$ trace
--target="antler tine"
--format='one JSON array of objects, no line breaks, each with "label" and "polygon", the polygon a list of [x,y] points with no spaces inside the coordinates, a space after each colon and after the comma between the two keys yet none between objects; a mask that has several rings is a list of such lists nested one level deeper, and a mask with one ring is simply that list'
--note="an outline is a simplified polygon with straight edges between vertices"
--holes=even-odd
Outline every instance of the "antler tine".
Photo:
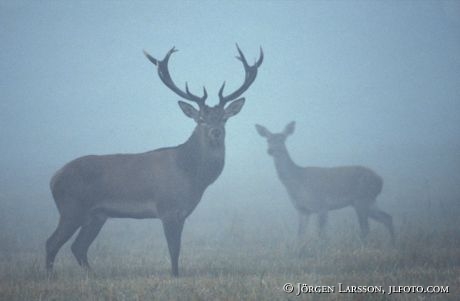
[{"label": "antler tine", "polygon": [[201,97],[195,95],[190,92],[187,83],[185,85],[185,92],[176,86],[171,77],[169,71],[168,66],[168,62],[170,57],[173,53],[179,51],[174,47],[172,47],[161,61],[154,58],[144,50],[145,56],[157,67],[157,71],[160,78],[163,83],[174,92],[181,97],[187,100],[195,102],[201,107],[204,106],[207,96],[207,92],[204,86],[203,88],[203,96]]},{"label": "antler tine", "polygon": [[236,43],[237,50],[240,55],[235,57],[241,61],[244,67],[245,71],[245,79],[241,87],[232,93],[226,96],[223,96],[223,92],[225,85],[225,81],[222,85],[219,91],[219,105],[223,107],[228,102],[234,100],[243,94],[251,85],[254,81],[257,75],[258,68],[259,68],[263,61],[264,56],[263,51],[261,46],[260,49],[260,55],[258,60],[252,66],[248,64],[246,59],[243,53]]},{"label": "antler tine", "polygon": [[[201,105],[199,106],[204,105],[205,101],[205,100],[207,97],[208,96],[207,91],[204,85],[203,88],[203,95],[200,99],[200,102],[197,104]],[[187,81],[185,84],[186,88],[186,93],[190,95],[193,95],[189,90]]]},{"label": "antler tine", "polygon": [[[249,67],[249,66],[245,57],[243,53],[239,47],[237,43],[236,45],[237,49],[239,53],[239,56],[236,56],[237,59],[241,61],[245,66]],[[260,53],[259,58],[256,62],[255,60],[254,66],[258,67],[262,64],[264,56],[262,47],[260,47]]]},{"label": "antler tine", "polygon": [[226,82],[224,81],[220,89],[219,88],[218,96],[219,94],[219,99],[222,100],[223,96],[223,92]]},{"label": "antler tine", "polygon": [[239,47],[240,46],[236,43],[237,50],[239,54],[240,55],[235,57],[242,62],[245,67],[249,67],[249,66],[245,57],[243,53]]},{"label": "antler tine", "polygon": [[262,63],[264,58],[264,55],[262,47],[260,45],[260,53],[259,58],[256,62],[255,64],[258,68]]}]

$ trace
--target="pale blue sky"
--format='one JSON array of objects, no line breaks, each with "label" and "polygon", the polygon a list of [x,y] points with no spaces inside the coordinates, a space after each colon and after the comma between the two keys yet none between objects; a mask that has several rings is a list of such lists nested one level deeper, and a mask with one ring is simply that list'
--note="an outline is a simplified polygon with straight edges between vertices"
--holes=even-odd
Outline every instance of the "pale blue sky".
[{"label": "pale blue sky", "polygon": [[240,62],[235,59],[237,41],[250,62],[258,56],[260,45],[265,51],[265,60],[253,85],[245,95],[247,100],[242,112],[227,124],[227,160],[224,172],[215,185],[214,193],[228,188],[237,191],[244,202],[268,186],[279,185],[265,143],[255,132],[253,124],[260,123],[275,131],[281,130],[288,121],[297,120],[296,133],[287,141],[294,160],[301,165],[332,165],[364,164],[376,169],[390,185],[415,185],[429,181],[439,193],[458,193],[460,163],[460,3],[454,1],[62,1],[0,1],[0,187],[4,195],[27,193],[28,189],[16,190],[24,185],[47,195],[49,179],[54,171],[73,158],[87,154],[138,152],[183,143],[195,125],[181,113],[177,105],[178,97],[161,83],[152,65],[142,54],[142,48],[161,59],[173,45],[179,49],[170,62],[172,76],[180,86],[187,80],[192,91],[200,92],[202,84],[207,86],[210,104],[215,103],[219,87],[225,79],[228,91],[241,85],[244,74]]}]

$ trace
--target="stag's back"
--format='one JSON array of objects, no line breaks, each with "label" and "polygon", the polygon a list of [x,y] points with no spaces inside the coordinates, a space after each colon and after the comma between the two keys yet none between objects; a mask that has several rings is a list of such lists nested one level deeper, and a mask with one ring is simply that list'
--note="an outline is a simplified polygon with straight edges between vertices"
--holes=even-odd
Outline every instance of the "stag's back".
[{"label": "stag's back", "polygon": [[171,149],[165,148],[140,154],[119,154],[98,156],[92,155],[78,158],[68,163],[53,176],[50,183],[50,187],[56,202],[63,202],[67,199],[77,199],[88,203],[88,205],[108,200],[140,201],[160,199],[166,196],[170,198],[173,193],[180,194],[190,194],[190,178],[177,166],[176,153]]}]

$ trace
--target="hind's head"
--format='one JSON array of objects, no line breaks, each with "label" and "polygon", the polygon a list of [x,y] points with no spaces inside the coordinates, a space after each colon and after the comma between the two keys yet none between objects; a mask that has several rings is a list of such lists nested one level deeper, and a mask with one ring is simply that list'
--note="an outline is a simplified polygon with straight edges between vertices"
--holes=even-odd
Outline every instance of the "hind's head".
[{"label": "hind's head", "polygon": [[279,133],[272,133],[265,127],[261,125],[256,124],[255,126],[257,131],[261,136],[266,138],[268,145],[268,149],[267,151],[269,155],[274,156],[286,151],[285,140],[286,142],[287,137],[293,133],[295,129],[295,120],[286,125],[283,131]]}]

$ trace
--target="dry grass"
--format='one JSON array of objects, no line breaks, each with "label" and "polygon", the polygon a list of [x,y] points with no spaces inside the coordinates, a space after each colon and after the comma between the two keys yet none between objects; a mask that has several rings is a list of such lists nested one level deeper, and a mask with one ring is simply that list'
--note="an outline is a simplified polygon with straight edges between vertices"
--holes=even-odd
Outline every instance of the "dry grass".
[{"label": "dry grass", "polygon": [[[293,238],[285,234],[286,230],[275,225],[266,232],[255,228],[244,231],[233,224],[225,234],[225,239],[195,235],[192,227],[185,235],[181,260],[181,277],[177,279],[170,277],[169,260],[164,242],[150,243],[150,238],[143,240],[137,244],[133,241],[115,249],[105,241],[97,242],[90,253],[94,271],[91,275],[79,269],[67,249],[61,252],[56,263],[57,277],[48,280],[43,269],[43,252],[26,251],[4,254],[0,259],[0,300],[202,300],[435,300],[460,300],[460,227],[454,215],[448,218],[432,217],[404,217],[397,226],[399,232],[397,245],[393,248],[387,244],[388,238],[382,227],[372,227],[370,240],[366,246],[362,246],[356,234],[356,221],[350,221],[350,229],[336,232],[326,241],[321,241],[312,235],[302,257],[298,256],[299,247]],[[391,285],[412,285],[423,286],[436,285],[449,286],[450,294],[349,294],[341,293],[305,294],[299,296],[283,293],[282,288],[285,282],[337,286],[339,282],[348,285],[379,285],[387,289]]]}]

